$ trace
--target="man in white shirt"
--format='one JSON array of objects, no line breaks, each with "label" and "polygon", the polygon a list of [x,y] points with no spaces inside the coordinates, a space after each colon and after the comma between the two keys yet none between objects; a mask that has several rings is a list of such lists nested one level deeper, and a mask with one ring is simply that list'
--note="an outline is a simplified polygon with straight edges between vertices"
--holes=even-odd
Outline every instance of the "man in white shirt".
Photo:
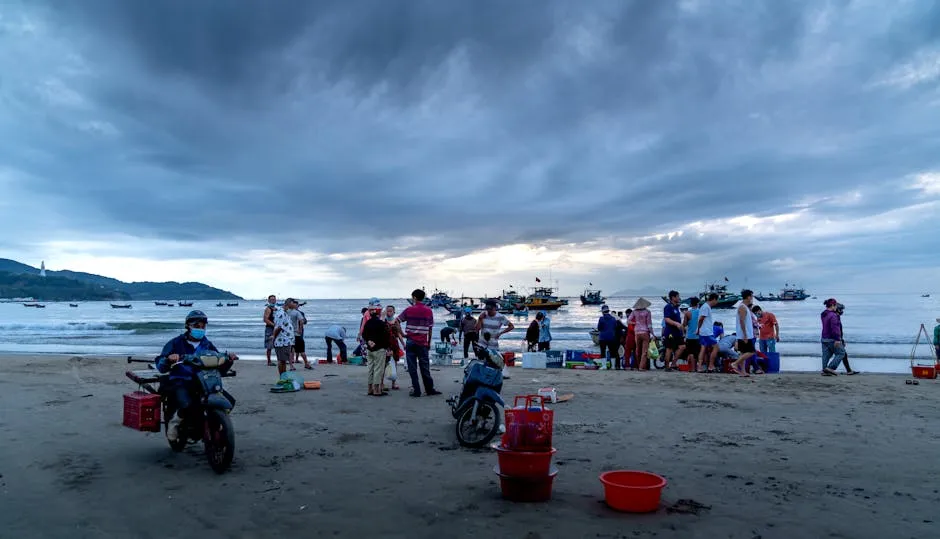
[{"label": "man in white shirt", "polygon": [[[700,372],[706,372],[711,373],[716,372],[715,363],[718,353],[718,343],[714,336],[712,308],[718,303],[718,295],[710,292],[705,303],[700,309],[699,314],[698,327],[695,333],[699,336],[700,348],[697,369]],[[703,370],[706,356],[708,360],[707,370]]]},{"label": "man in white shirt", "polygon": [[334,359],[332,353],[332,346],[335,341],[339,349],[341,363],[347,363],[347,348],[345,343],[346,333],[346,329],[338,325],[332,325],[326,331],[325,336],[325,340],[327,348],[327,363],[333,363]]}]

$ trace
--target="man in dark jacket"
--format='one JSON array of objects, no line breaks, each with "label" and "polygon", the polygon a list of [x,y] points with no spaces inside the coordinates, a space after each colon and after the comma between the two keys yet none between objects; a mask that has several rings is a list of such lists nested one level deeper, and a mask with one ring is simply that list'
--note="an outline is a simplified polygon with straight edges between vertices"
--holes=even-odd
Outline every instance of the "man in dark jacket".
[{"label": "man in dark jacket", "polygon": [[619,349],[620,343],[616,340],[618,319],[610,314],[610,308],[605,304],[602,308],[602,315],[598,321],[597,327],[598,333],[598,343],[600,347],[601,360],[606,362],[607,353],[614,362],[614,366],[619,367]]},{"label": "man in dark jacket", "polygon": [[845,357],[845,352],[842,331],[841,319],[837,311],[839,303],[835,298],[829,298],[824,303],[826,309],[821,314],[822,330],[821,334],[823,375],[830,376],[838,375],[836,369]]}]

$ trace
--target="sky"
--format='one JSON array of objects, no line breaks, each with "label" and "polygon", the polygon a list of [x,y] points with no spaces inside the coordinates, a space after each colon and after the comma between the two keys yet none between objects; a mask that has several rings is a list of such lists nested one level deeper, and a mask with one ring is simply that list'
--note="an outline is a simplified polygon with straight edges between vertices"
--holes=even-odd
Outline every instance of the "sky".
[{"label": "sky", "polygon": [[419,286],[475,296],[550,282],[574,296],[590,283],[608,293],[639,290],[696,292],[707,281],[729,278],[730,287],[772,291],[791,281],[815,293],[940,291],[940,3],[929,0],[873,1],[545,0],[396,0],[162,1],[86,0],[79,2],[2,0],[0,15],[0,256],[50,268],[86,271],[126,280],[201,281],[254,299],[272,293],[310,298],[403,297]]}]

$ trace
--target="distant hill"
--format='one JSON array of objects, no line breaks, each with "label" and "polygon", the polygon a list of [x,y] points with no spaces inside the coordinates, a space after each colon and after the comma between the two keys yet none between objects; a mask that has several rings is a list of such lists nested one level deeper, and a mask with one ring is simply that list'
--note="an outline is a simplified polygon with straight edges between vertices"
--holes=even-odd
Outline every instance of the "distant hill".
[{"label": "distant hill", "polygon": [[0,297],[6,298],[25,297],[31,297],[43,301],[84,301],[107,300],[126,300],[131,299],[129,294],[110,288],[106,288],[63,277],[53,276],[41,277],[37,274],[0,272]]},{"label": "distant hill", "polygon": [[[84,300],[107,299],[142,300],[239,300],[244,299],[232,293],[197,282],[136,282],[128,283],[115,279],[94,274],[66,270],[58,271],[47,270],[45,279],[39,277],[39,269],[13,260],[0,259],[0,271],[10,275],[0,279],[0,297],[33,297],[39,300]],[[35,277],[38,281],[13,278],[22,276]],[[67,298],[67,292],[76,294]],[[42,288],[43,281],[47,284],[47,288]],[[27,288],[33,292],[24,292]]]}]

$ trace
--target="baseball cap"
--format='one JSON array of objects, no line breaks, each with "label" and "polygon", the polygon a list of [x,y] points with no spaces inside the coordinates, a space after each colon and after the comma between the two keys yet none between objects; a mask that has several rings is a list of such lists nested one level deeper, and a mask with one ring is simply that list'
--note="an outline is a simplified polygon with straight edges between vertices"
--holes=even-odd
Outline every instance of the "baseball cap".
[{"label": "baseball cap", "polygon": [[609,306],[605,305],[603,305],[600,311],[605,313],[610,311],[610,310]]}]

